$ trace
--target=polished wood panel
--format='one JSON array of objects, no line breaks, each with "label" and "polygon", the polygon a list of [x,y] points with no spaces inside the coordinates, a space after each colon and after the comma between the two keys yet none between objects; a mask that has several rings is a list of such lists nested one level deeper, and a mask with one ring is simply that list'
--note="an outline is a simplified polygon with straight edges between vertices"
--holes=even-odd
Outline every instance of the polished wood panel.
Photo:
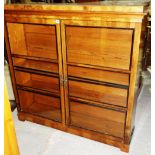
[{"label": "polished wood panel", "polygon": [[128,106],[128,111],[126,121],[126,125],[125,138],[125,142],[126,144],[130,144],[132,132],[134,126],[134,122],[135,116],[134,118],[134,113],[136,106],[137,99],[136,98],[136,90],[139,90],[137,89],[136,88],[136,84],[138,77],[137,79],[138,71],[138,67],[139,51],[140,40],[141,30],[142,26],[141,23],[137,23],[135,24],[136,26],[134,38],[133,54],[132,59],[131,66],[132,70],[131,68],[130,82],[131,80],[129,89]]},{"label": "polished wood panel", "polygon": [[15,71],[16,81],[17,84],[23,86],[25,86],[37,89],[44,90],[58,94],[59,94],[59,79],[54,77],[47,76],[41,75],[25,72],[19,71]]},{"label": "polished wood panel", "polygon": [[21,110],[27,112],[50,119],[52,119],[60,122],[61,120],[61,111],[60,100],[61,99],[50,96],[47,96],[35,93],[25,91],[21,90],[18,90],[19,97],[20,101]]},{"label": "polished wood panel", "polygon": [[25,35],[27,47],[29,57],[30,56],[42,57],[46,58],[57,59],[56,39],[56,33],[55,26],[48,26],[38,25],[24,24]]},{"label": "polished wood panel", "polygon": [[[56,37],[56,31],[55,26],[46,26],[38,25],[26,24],[8,23],[8,30],[10,35],[9,36],[10,41],[11,49],[12,54],[26,55],[30,56],[46,58],[55,59],[57,59]],[[20,37],[19,35],[20,33]]]},{"label": "polished wood panel", "polygon": [[72,62],[76,63],[89,64],[93,65],[109,67],[114,68],[119,68],[129,70],[130,68],[130,58],[132,46],[132,40],[133,30],[125,29],[117,29],[94,27],[84,27],[70,26],[66,26],[66,34],[67,58],[67,62]]},{"label": "polished wood panel", "polygon": [[27,55],[27,49],[26,45],[24,32],[24,28],[23,24],[11,23],[7,23],[8,33],[10,45],[11,51],[12,54],[16,54]]},{"label": "polished wood panel", "polygon": [[114,83],[118,84],[127,85],[128,87],[129,83],[129,76],[130,75],[116,72],[107,71],[99,69],[93,69],[85,67],[81,67],[73,66],[68,65],[68,76],[71,76],[80,78],[84,78],[88,79],[101,81],[106,82]]},{"label": "polished wood panel", "polygon": [[125,113],[120,112],[102,108],[100,107],[96,107],[91,105],[78,103],[79,102],[74,102],[70,101],[70,125],[81,127],[85,129],[87,129],[100,132],[103,133],[123,138],[124,136],[124,127],[125,117]]},{"label": "polished wood panel", "polygon": [[127,90],[125,89],[117,88],[101,85],[94,84],[92,83],[88,83],[76,81],[69,80],[69,96],[72,96],[77,97],[94,101],[103,102],[116,105],[123,106],[125,107],[127,104]]},{"label": "polished wood panel", "polygon": [[26,33],[34,33],[41,34],[39,33],[44,34],[50,35],[48,34],[55,36],[55,26],[52,26],[48,25],[50,26],[40,25],[24,24],[24,29]]},{"label": "polished wood panel", "polygon": [[5,10],[8,11],[6,10],[14,11],[18,11],[22,12],[23,11],[32,13],[32,11],[36,11],[41,12],[39,11],[45,12],[51,10],[53,10],[53,12],[57,11],[70,12],[72,13],[76,11],[77,12],[81,12],[79,13],[86,12],[93,12],[93,14],[99,12],[113,12],[115,13],[120,12],[124,14],[127,13],[139,13],[139,14],[144,12],[144,6],[147,6],[147,3],[134,1],[128,3],[127,1],[126,3],[122,1],[122,5],[120,0],[119,4],[117,1],[114,1],[111,5],[111,0],[108,4],[107,1],[100,1],[98,4],[94,3],[89,3],[81,5],[74,5],[76,4],[68,5],[42,5],[44,4],[40,5],[32,5],[32,4],[27,6],[26,5],[5,5]]},{"label": "polished wood panel", "polygon": [[38,70],[45,71],[53,73],[58,73],[59,71],[59,69],[58,64],[54,63],[46,62],[47,61],[36,60],[32,60],[24,58],[19,58],[13,57],[13,64],[14,66],[24,68]]}]

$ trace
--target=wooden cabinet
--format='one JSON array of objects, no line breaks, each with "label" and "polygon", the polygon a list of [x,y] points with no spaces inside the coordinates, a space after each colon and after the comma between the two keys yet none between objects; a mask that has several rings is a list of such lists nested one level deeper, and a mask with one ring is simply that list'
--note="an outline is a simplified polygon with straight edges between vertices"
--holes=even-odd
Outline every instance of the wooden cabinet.
[{"label": "wooden cabinet", "polygon": [[142,23],[144,17],[143,6],[127,6],[121,9],[121,6],[108,6],[104,5],[90,6],[85,5],[73,6],[66,6],[62,8],[58,5],[52,5],[48,6],[40,5],[35,6],[19,5],[5,5],[5,39],[7,46],[7,51],[14,90],[18,107],[18,116],[20,120],[27,120],[53,127],[67,132],[72,133],[112,145],[121,148],[122,151],[128,151],[129,146],[134,125],[134,121],[133,113],[136,102],[136,81],[140,39]]}]

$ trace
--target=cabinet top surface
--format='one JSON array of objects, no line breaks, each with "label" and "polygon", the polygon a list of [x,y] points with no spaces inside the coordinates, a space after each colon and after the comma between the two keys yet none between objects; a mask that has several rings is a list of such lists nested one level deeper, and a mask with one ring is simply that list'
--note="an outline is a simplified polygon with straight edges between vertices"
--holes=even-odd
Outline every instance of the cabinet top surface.
[{"label": "cabinet top surface", "polygon": [[45,3],[36,3],[18,4],[9,4],[5,5],[5,11],[7,10],[26,11],[81,11],[106,12],[127,12],[132,13],[130,12],[137,13],[141,13],[145,12],[145,8],[148,6],[148,2],[144,1],[135,1],[137,0],[129,1],[122,1],[118,0],[118,1],[113,0],[111,1],[102,1],[94,2],[76,3],[53,3],[49,4]]}]

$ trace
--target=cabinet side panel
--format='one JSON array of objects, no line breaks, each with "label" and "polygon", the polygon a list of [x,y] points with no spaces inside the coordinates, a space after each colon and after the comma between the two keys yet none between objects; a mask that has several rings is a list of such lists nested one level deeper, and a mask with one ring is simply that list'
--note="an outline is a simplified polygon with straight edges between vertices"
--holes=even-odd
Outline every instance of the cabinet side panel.
[{"label": "cabinet side panel", "polygon": [[133,53],[131,62],[131,66],[130,83],[129,90],[128,105],[128,109],[126,121],[125,138],[125,143],[128,144],[129,144],[131,139],[132,129],[133,125],[132,124],[134,120],[133,116],[134,114],[135,106],[136,102],[135,101],[136,93],[135,93],[137,89],[136,88],[136,79],[138,72],[138,65],[139,51],[140,41],[141,27],[141,23],[135,23],[134,41],[133,48]]},{"label": "cabinet side panel", "polygon": [[19,103],[18,94],[16,88],[15,76],[13,68],[13,65],[11,57],[10,44],[9,43],[8,32],[6,23],[5,21],[4,30],[4,37],[6,46],[7,56],[8,56],[9,70],[11,75],[11,79],[14,93],[16,102],[17,103],[17,107],[18,111],[20,110]]}]

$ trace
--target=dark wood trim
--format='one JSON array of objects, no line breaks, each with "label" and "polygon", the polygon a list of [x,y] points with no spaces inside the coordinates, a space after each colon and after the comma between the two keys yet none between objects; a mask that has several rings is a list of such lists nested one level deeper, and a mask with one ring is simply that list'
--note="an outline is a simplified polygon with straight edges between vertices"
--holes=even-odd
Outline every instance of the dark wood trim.
[{"label": "dark wood trim", "polygon": [[21,67],[17,66],[19,67],[14,67],[14,70],[24,72],[35,74],[41,75],[54,77],[59,78],[59,74],[57,73],[52,72],[42,71],[36,69],[32,69],[23,67]]},{"label": "dark wood trim", "polygon": [[58,63],[58,61],[54,59],[45,58],[39,57],[28,56],[15,54],[11,54],[12,57],[18,58],[22,58],[36,61],[38,60],[47,62]]},{"label": "dark wood trim", "polygon": [[93,80],[85,78],[80,78],[72,76],[68,76],[68,80],[78,81],[83,82],[94,84],[99,85],[104,85],[105,86],[119,88],[123,89],[127,89],[130,87],[126,85],[112,83],[108,82],[101,81]]},{"label": "dark wood trim", "polygon": [[47,96],[51,96],[55,97],[60,98],[60,94],[58,93],[59,94],[51,92],[40,89],[36,89],[31,87],[21,86],[22,85],[17,85],[17,90],[22,90],[31,92],[41,94]]},{"label": "dark wood trim", "polygon": [[82,104],[88,104],[89,105],[98,107],[112,110],[121,112],[125,113],[123,112],[127,112],[127,108],[125,107],[113,105],[108,103],[102,102],[93,101],[80,98],[79,97],[69,96],[70,101],[74,101],[78,102]]},{"label": "dark wood trim", "polygon": [[119,27],[121,28],[114,27],[110,27],[100,26],[94,26],[90,25],[88,26],[84,25],[86,26],[77,25],[73,24],[75,25],[65,24],[65,26],[78,27],[91,28],[89,27],[95,28],[99,28],[112,29],[117,29],[130,30],[135,30],[132,28]]},{"label": "dark wood trim", "polygon": [[80,67],[90,68],[95,69],[103,70],[112,72],[123,73],[130,74],[131,73],[130,70],[119,69],[107,67],[98,66],[94,65],[86,64],[80,64],[67,62],[67,65],[75,66]]},{"label": "dark wood trim", "polygon": [[135,33],[135,29],[133,29],[132,40],[131,44],[132,42],[131,47],[130,62],[130,65],[129,68],[131,72],[132,63],[132,59],[133,51],[134,37]]}]

